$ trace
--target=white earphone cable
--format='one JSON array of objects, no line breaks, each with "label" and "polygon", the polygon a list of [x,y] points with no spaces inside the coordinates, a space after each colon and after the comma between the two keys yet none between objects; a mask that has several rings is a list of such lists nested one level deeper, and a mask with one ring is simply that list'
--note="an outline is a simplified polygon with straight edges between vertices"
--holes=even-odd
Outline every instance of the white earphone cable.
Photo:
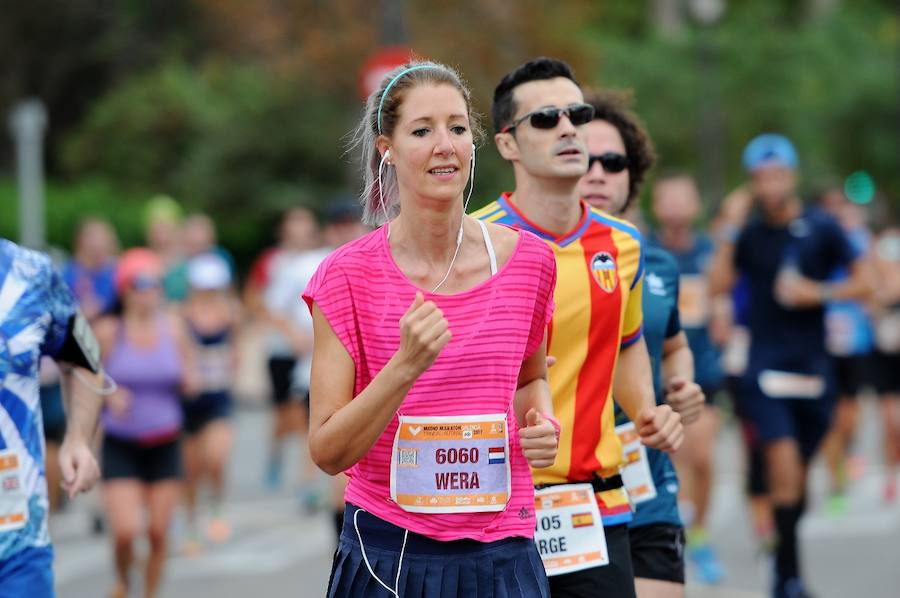
[{"label": "white earphone cable", "polygon": [[[464,205],[459,231],[457,237],[456,247],[447,271],[443,278],[430,292],[435,293],[448,279],[459,253],[464,234],[464,223],[467,211],[467,207],[474,189],[474,178],[476,159],[476,147],[473,142],[472,147],[469,189]],[[388,215],[382,193],[382,174],[385,162],[389,154],[389,149],[383,156],[380,163],[378,179],[379,201],[385,216],[385,220],[387,224],[387,236],[390,240],[390,224]]]},{"label": "white earphone cable", "polygon": [[408,538],[409,530],[404,530],[404,537],[399,559],[394,589],[390,587],[376,575],[371,566],[367,557],[363,541],[358,526],[358,514],[364,510],[360,508],[354,512],[353,522],[355,530],[357,534],[360,546],[361,553],[365,564],[372,577],[396,598],[399,598],[399,581],[405,549]]}]

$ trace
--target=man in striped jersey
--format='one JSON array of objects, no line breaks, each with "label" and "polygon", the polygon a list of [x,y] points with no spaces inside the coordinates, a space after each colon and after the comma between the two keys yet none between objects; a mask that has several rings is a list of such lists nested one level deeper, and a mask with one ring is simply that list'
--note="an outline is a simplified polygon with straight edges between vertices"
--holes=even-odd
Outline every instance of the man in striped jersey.
[{"label": "man in striped jersey", "polygon": [[[634,598],[635,593],[627,526],[633,514],[621,477],[622,445],[614,430],[613,395],[635,425],[644,445],[670,451],[678,448],[684,435],[679,416],[668,406],[655,404],[650,364],[642,333],[641,295],[643,262],[640,234],[631,224],[592,209],[578,197],[577,184],[589,165],[583,127],[594,115],[568,65],[555,59],[540,58],[524,64],[505,76],[495,90],[492,112],[496,145],[501,155],[513,165],[517,188],[474,214],[477,218],[527,230],[546,240],[555,253],[559,280],[554,297],[557,307],[548,334],[548,353],[559,360],[549,375],[555,413],[561,424],[559,450],[554,466],[533,472],[535,485],[589,484],[596,498],[603,525],[596,528],[599,549],[589,554],[605,551],[608,559],[557,569],[547,566],[553,597],[605,596]],[[547,547],[574,546],[575,530],[564,541],[548,542]]]}]

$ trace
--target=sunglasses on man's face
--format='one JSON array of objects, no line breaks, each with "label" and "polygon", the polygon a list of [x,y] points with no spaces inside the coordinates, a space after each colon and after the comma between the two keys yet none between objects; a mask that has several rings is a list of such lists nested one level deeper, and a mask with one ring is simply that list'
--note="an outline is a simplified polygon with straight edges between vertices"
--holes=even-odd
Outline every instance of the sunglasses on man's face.
[{"label": "sunglasses on man's face", "polygon": [[599,162],[605,172],[612,173],[617,173],[621,172],[627,168],[629,164],[628,157],[623,154],[612,152],[608,152],[600,155],[590,155],[589,160],[588,171],[590,171],[595,162]]},{"label": "sunglasses on man's face", "polygon": [[557,126],[562,116],[566,115],[572,124],[576,126],[583,125],[591,121],[594,115],[594,109],[591,105],[585,104],[576,104],[563,108],[543,108],[529,113],[515,120],[512,124],[508,125],[501,130],[502,133],[508,132],[517,127],[528,118],[532,127],[536,129],[552,129]]}]

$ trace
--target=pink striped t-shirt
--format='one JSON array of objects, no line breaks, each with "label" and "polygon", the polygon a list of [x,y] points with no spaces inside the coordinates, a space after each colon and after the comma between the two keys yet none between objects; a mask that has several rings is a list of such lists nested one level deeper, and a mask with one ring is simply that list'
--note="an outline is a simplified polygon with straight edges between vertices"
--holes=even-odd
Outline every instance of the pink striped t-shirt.
[{"label": "pink striped t-shirt", "polygon": [[[495,275],[466,291],[453,295],[422,293],[443,311],[453,337],[432,366],[417,379],[399,409],[404,416],[450,416],[507,412],[510,447],[511,497],[504,512],[425,514],[406,512],[390,499],[390,457],[399,418],[395,417],[368,453],[346,472],[351,478],[344,498],[386,521],[440,541],[468,538],[488,542],[512,536],[533,537],[535,525],[533,484],[530,469],[520,447],[518,428],[512,403],[522,362],[539,348],[552,315],[557,264],[548,245],[529,232],[521,232],[512,256]],[[355,363],[354,397],[364,390],[400,347],[399,322],[419,291],[399,269],[390,251],[385,226],[337,250],[322,263],[303,295],[309,307],[315,302]]]}]

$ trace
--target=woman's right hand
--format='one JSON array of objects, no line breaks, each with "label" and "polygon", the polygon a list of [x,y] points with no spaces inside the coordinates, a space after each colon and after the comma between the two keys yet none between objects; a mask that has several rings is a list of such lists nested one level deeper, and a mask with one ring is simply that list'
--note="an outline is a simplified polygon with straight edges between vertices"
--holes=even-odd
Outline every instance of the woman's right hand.
[{"label": "woman's right hand", "polygon": [[413,302],[400,321],[400,347],[395,356],[399,363],[408,368],[412,376],[416,378],[429,368],[434,362],[443,348],[450,342],[451,336],[448,323],[440,309],[431,301],[425,301],[421,292],[417,292]]}]

